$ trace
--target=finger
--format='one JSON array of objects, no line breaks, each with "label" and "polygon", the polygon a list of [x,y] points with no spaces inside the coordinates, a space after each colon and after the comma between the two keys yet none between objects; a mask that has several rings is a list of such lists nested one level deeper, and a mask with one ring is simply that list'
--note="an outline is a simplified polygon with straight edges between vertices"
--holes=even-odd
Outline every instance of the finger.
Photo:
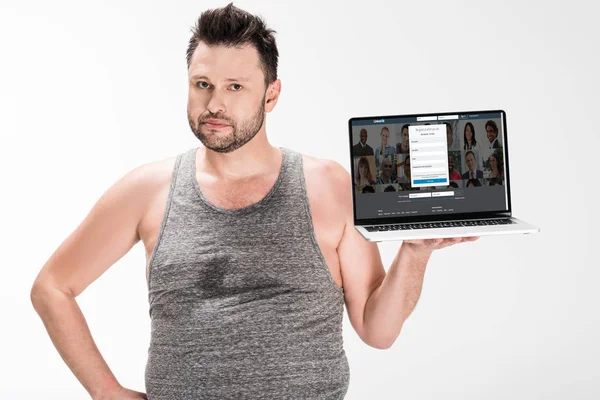
[{"label": "finger", "polygon": [[440,248],[444,248],[461,242],[462,240],[463,239],[459,237],[457,238],[446,238],[442,244],[440,244]]},{"label": "finger", "polygon": [[419,247],[430,247],[435,246],[443,240],[444,239],[438,238],[434,239],[430,239],[414,240],[408,240],[405,242],[415,245]]},{"label": "finger", "polygon": [[418,240],[405,240],[404,242],[409,244],[418,245],[420,246],[426,244],[426,240],[420,239]]}]

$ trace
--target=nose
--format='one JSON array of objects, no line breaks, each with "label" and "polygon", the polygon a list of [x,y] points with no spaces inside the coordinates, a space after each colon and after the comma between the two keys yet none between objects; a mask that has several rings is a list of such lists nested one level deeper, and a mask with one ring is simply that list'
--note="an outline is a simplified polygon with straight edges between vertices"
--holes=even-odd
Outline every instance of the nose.
[{"label": "nose", "polygon": [[225,101],[224,103],[223,96],[217,91],[213,91],[212,95],[211,96],[207,105],[207,109],[213,114],[224,113],[226,112]]}]

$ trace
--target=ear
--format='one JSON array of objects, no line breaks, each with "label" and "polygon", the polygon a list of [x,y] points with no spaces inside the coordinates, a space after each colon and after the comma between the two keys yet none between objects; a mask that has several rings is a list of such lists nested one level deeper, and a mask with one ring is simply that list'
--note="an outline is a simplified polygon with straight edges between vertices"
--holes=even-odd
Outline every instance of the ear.
[{"label": "ear", "polygon": [[269,84],[265,98],[265,111],[268,112],[272,111],[276,104],[278,100],[280,94],[281,88],[281,83],[280,79],[278,79]]}]

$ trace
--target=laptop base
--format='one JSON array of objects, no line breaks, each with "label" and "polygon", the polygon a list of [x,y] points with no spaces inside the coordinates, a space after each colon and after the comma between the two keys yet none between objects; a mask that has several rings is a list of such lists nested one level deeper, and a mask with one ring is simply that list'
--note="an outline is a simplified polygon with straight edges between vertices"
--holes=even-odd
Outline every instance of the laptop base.
[{"label": "laptop base", "polygon": [[[514,223],[506,225],[471,226],[465,227],[431,228],[425,229],[393,230],[374,232],[370,232],[362,226],[355,226],[355,228],[366,240],[374,242],[411,240],[424,239],[447,238],[459,237],[480,236],[500,235],[511,234],[523,234],[538,233],[540,229],[513,217],[507,217]],[[402,224],[389,224],[392,225],[404,225]]]}]

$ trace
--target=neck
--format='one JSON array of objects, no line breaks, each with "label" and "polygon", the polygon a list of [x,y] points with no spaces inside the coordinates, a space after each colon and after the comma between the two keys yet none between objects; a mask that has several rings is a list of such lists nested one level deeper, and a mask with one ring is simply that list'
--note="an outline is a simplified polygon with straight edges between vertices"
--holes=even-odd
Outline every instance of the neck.
[{"label": "neck", "polygon": [[282,155],[280,149],[271,145],[268,141],[263,127],[255,137],[241,147],[234,151],[229,153],[222,153],[214,151],[202,146],[198,149],[197,162],[197,169],[212,176],[216,179],[232,182],[248,180],[250,178],[266,175],[279,170],[281,163]]}]

